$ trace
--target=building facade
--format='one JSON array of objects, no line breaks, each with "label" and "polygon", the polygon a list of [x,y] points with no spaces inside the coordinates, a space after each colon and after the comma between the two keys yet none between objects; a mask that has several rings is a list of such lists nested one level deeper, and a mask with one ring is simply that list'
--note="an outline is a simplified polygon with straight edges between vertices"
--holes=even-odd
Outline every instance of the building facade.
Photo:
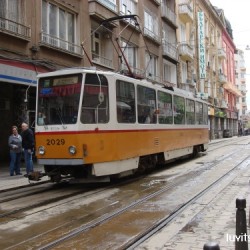
[{"label": "building facade", "polygon": [[247,127],[248,119],[246,119],[247,115],[247,110],[246,95],[247,91],[246,84],[246,70],[244,57],[244,53],[242,50],[238,49],[237,50],[235,54],[235,82],[237,87],[241,92],[241,96],[237,98],[236,109],[237,107],[239,120],[238,122],[238,126],[239,134],[242,134],[243,132]]},{"label": "building facade", "polygon": [[[0,5],[0,113],[3,121],[0,125],[2,133],[0,140],[0,161],[8,159],[8,152],[7,141],[12,125],[19,125],[24,121],[28,122],[30,126],[34,128],[36,85],[36,75],[41,72],[46,72],[68,67],[87,67],[94,66],[99,69],[114,71],[140,78],[146,78],[151,81],[163,84],[167,87],[177,87],[193,93],[197,97],[207,100],[210,104],[209,114],[210,122],[210,139],[222,137],[224,130],[229,129],[234,136],[237,132],[237,117],[236,102],[240,95],[235,85],[234,54],[235,48],[229,28],[229,23],[225,21],[223,12],[215,8],[206,0],[76,0],[69,1],[57,0],[1,0]],[[118,18],[125,15],[127,18]],[[202,38],[202,28],[204,37]]]}]

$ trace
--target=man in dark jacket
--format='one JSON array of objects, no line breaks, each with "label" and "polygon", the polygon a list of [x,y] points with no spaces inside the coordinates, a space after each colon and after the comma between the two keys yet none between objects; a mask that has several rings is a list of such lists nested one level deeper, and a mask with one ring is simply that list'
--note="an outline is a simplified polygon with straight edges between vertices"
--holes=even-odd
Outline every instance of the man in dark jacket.
[{"label": "man in dark jacket", "polygon": [[32,172],[33,172],[33,161],[32,156],[34,148],[34,138],[33,131],[30,129],[29,128],[27,123],[22,123],[22,134],[21,132],[22,140],[22,145],[24,152],[24,158],[26,167],[26,171],[27,175]]}]

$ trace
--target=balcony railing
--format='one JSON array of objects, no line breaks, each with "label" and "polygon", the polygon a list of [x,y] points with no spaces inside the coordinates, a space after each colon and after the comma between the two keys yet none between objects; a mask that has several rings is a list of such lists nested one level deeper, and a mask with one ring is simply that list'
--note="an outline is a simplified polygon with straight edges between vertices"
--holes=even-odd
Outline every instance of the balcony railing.
[{"label": "balcony railing", "polygon": [[187,60],[192,60],[194,55],[194,52],[193,47],[186,43],[183,43],[179,45],[179,53],[182,58],[182,59]]},{"label": "balcony railing", "polygon": [[[131,73],[132,72],[135,76],[135,77],[143,79],[144,77],[145,79],[145,70],[142,70],[142,69],[130,66]],[[129,71],[126,64],[124,63],[122,63],[121,66],[121,73],[125,75],[129,75]]]},{"label": "balcony railing", "polygon": [[148,72],[146,72],[146,78],[150,81],[161,83],[162,83],[162,81],[161,77]]},{"label": "balcony railing", "polygon": [[175,61],[179,61],[178,60],[177,48],[171,44],[164,40],[162,45],[163,47],[163,56],[166,56],[171,58],[175,60]]},{"label": "balcony railing", "polygon": [[42,32],[41,35],[41,43],[57,48],[66,52],[72,53],[76,54],[81,55],[83,54],[81,46],[77,45],[73,43],[68,42],[64,40],[46,33]]},{"label": "balcony railing", "polygon": [[0,31],[3,31],[7,33],[16,35],[20,37],[22,37],[28,39],[31,37],[31,28],[20,23],[15,22],[11,20],[0,17]]},{"label": "balcony railing", "polygon": [[180,19],[181,19],[185,22],[192,22],[194,17],[193,10],[193,9],[189,2],[187,1],[181,1],[183,2],[179,4],[179,13]]},{"label": "balcony railing", "polygon": [[113,68],[113,62],[112,60],[107,58],[94,53],[92,53],[92,60],[93,62],[104,66],[109,68]]},{"label": "balcony railing", "polygon": [[171,9],[166,6],[168,5],[162,4],[161,7],[162,17],[168,20],[174,24],[175,25],[177,25],[176,16],[176,15]]},{"label": "balcony railing", "polygon": [[144,27],[144,35],[151,38],[155,41],[159,43],[160,43],[161,39],[159,35],[148,29],[149,28]]}]

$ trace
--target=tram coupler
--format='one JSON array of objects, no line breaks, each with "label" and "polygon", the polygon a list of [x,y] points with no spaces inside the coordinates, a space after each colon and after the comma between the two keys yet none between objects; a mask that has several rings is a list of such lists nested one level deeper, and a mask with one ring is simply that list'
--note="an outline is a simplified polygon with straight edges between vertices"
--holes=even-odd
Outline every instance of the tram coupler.
[{"label": "tram coupler", "polygon": [[40,179],[48,174],[43,173],[39,171],[35,171],[33,172],[32,172],[23,176],[27,177],[30,181],[37,181],[42,180]]}]

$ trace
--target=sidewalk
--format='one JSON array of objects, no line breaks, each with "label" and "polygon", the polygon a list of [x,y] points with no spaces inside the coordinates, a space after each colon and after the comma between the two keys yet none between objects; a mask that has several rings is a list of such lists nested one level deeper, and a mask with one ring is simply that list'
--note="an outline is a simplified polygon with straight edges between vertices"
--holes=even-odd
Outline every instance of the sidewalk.
[{"label": "sidewalk", "polygon": [[[0,167],[0,191],[11,188],[14,188],[22,186],[29,185],[30,184],[28,178],[24,177],[24,174],[26,174],[25,165],[23,161],[21,164],[21,171],[22,175],[18,175],[10,176],[9,169],[9,163],[5,162]],[[44,172],[43,167],[42,165],[38,165],[34,160],[34,171],[39,171]],[[44,180],[46,180],[46,177],[44,177]]]}]

